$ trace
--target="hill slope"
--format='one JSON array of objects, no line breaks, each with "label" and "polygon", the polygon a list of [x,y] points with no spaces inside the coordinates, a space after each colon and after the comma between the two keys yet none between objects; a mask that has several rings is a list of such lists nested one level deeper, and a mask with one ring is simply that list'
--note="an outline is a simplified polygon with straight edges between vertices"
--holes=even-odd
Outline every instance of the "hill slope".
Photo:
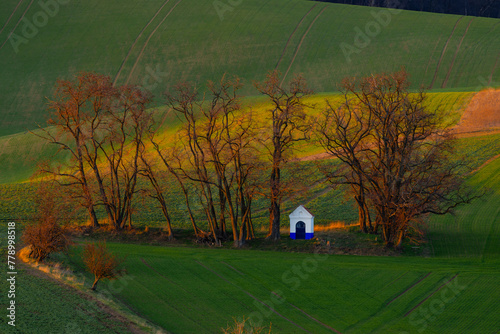
[{"label": "hill slope", "polygon": [[241,76],[246,82],[245,94],[253,94],[252,81],[261,80],[267,71],[277,68],[289,79],[296,73],[303,73],[315,91],[334,91],[339,80],[347,75],[365,75],[375,72],[392,71],[406,65],[415,87],[422,85],[435,89],[456,90],[474,90],[485,85],[499,85],[500,20],[404,11],[396,12],[381,9],[298,0],[265,0],[245,1],[232,6],[223,1],[211,2],[192,0],[153,0],[145,2],[126,0],[71,2],[62,1],[57,7],[47,8],[34,1],[7,0],[0,4],[0,67],[2,71],[0,86],[0,136],[34,128],[34,122],[44,123],[45,97],[51,95],[55,80],[59,77],[68,78],[78,71],[89,70],[105,73],[113,77],[118,84],[133,83],[144,85],[159,96],[180,80],[190,80],[200,83],[220,77],[224,72]]}]

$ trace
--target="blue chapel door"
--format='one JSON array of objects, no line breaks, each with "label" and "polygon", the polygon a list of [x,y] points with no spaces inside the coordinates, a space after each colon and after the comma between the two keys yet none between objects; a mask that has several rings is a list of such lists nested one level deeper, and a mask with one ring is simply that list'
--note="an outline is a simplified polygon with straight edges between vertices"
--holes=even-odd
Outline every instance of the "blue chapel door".
[{"label": "blue chapel door", "polygon": [[300,221],[296,223],[296,239],[305,239],[305,223],[301,221]]}]

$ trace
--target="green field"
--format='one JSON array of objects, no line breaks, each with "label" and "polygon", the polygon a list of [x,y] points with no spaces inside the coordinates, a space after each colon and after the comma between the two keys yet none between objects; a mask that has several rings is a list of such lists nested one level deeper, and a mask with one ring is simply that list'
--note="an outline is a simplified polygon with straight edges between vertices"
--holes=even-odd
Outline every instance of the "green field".
[{"label": "green field", "polygon": [[[500,311],[498,283],[500,279],[499,199],[500,179],[500,162],[498,159],[483,167],[469,179],[470,184],[479,189],[488,190],[487,196],[457,210],[456,214],[433,219],[429,225],[429,239],[433,253],[429,259],[407,255],[399,257],[367,257],[282,253],[258,251],[212,250],[110,244],[113,251],[127,256],[128,273],[133,279],[128,287],[116,295],[119,299],[133,306],[135,310],[157,324],[175,333],[209,332],[217,333],[235,318],[248,317],[263,325],[271,324],[274,333],[330,333],[335,331],[345,333],[497,333],[500,329],[498,318]],[[73,254],[73,266],[82,266],[79,258]]]},{"label": "green field", "polygon": [[[130,333],[124,321],[109,314],[87,291],[92,277],[84,272],[80,256],[84,239],[79,239],[69,253],[52,256],[70,269],[71,275],[87,277],[85,283],[61,284],[19,264],[17,279],[17,328],[6,325],[6,221],[17,220],[19,229],[34,216],[37,183],[28,183],[39,161],[64,162],[69,158],[27,131],[46,126],[46,98],[51,96],[57,78],[71,79],[79,71],[96,71],[109,75],[118,84],[137,84],[153,91],[156,97],[151,110],[158,107],[159,118],[167,112],[162,95],[180,81],[194,81],[203,91],[206,80],[218,80],[225,72],[243,78],[243,111],[251,107],[260,118],[268,104],[253,87],[253,82],[262,81],[269,70],[279,69],[287,81],[301,72],[316,93],[305,102],[317,105],[316,114],[326,98],[338,100],[337,85],[344,76],[363,76],[407,67],[413,91],[420,87],[430,89],[428,107],[444,111],[447,123],[456,125],[475,92],[488,86],[500,87],[500,20],[407,11],[398,12],[381,9],[298,0],[207,1],[185,0],[127,0],[49,1],[5,0],[0,3],[0,261],[0,306],[0,333]],[[248,318],[258,326],[272,327],[272,333],[437,333],[500,333],[500,133],[485,134],[457,139],[456,159],[468,161],[472,170],[463,170],[469,186],[483,196],[445,216],[431,216],[426,221],[426,241],[419,245],[406,243],[400,256],[361,256],[322,254],[300,252],[317,241],[294,241],[284,234],[276,251],[258,250],[265,241],[258,239],[246,249],[231,249],[229,245],[216,249],[175,242],[167,247],[126,243],[108,242],[109,249],[125,257],[126,274],[117,282],[99,282],[98,290],[113,297],[106,305],[144,324],[154,324],[171,333],[219,333],[236,319]],[[292,169],[283,171],[284,180],[305,174],[296,184],[300,192],[284,200],[282,207],[282,225],[287,226],[288,213],[300,203],[316,214],[315,223],[320,226],[337,221],[351,223],[357,220],[355,205],[342,186],[332,190],[323,180],[316,163],[335,167],[337,160],[295,162]],[[172,178],[164,180],[169,189],[167,200],[175,233],[188,234],[191,227],[180,189]],[[133,218],[135,227],[165,227],[164,217],[151,199],[136,200]],[[262,197],[254,199],[252,217],[259,236],[268,224],[268,201]],[[159,136],[171,143],[181,122],[169,113]],[[309,142],[297,148],[299,159],[322,152]],[[202,207],[192,204],[200,228],[207,228]],[[374,235],[364,236],[371,247],[384,246]],[[344,232],[358,241],[360,233]],[[76,219],[83,223],[87,216],[80,214]],[[59,4],[48,9],[42,3]],[[216,9],[222,4],[227,10]]]},{"label": "green field", "polygon": [[[2,71],[0,83],[0,136],[7,135],[34,128],[35,124],[45,122],[45,97],[51,96],[56,78],[68,78],[80,71],[96,71],[110,75],[118,84],[135,83],[151,89],[161,105],[161,94],[180,81],[187,80],[202,84],[209,80],[217,80],[225,72],[243,77],[245,94],[256,95],[251,82],[262,80],[266,72],[278,68],[288,79],[301,72],[316,92],[333,92],[343,77],[367,75],[384,71],[395,71],[405,65],[412,77],[413,88],[423,86],[438,90],[476,90],[489,85],[498,86],[500,66],[496,66],[500,47],[498,19],[477,18],[406,11],[390,12],[380,9],[297,0],[260,0],[235,2],[220,17],[215,6],[219,2],[188,0],[154,0],[143,2],[127,0],[96,1],[70,1],[60,6],[53,17],[46,15],[38,2],[7,0],[0,3],[0,67]],[[14,45],[8,38],[11,32],[24,40]],[[343,52],[348,44],[356,51],[347,56]],[[368,34],[362,39],[359,35],[368,28]],[[30,31],[29,24],[39,24]]]},{"label": "green field", "polygon": [[[500,279],[499,203],[500,199],[500,159],[487,163],[490,157],[499,155],[498,141],[500,134],[481,137],[467,138],[459,142],[462,152],[475,158],[474,166],[479,168],[467,180],[477,191],[486,191],[485,196],[468,205],[460,207],[453,215],[432,218],[428,225],[428,243],[419,246],[427,250],[428,257],[415,256],[408,252],[396,257],[372,257],[243,250],[148,246],[130,244],[108,243],[110,249],[126,258],[127,275],[121,280],[127,282],[123,289],[113,290],[114,285],[104,281],[99,287],[104,291],[113,291],[113,298],[137,315],[173,333],[218,333],[235,319],[246,317],[264,326],[272,325],[273,333],[406,333],[499,333],[498,315],[500,311],[498,283]],[[54,301],[52,285],[21,272],[19,276],[23,287],[19,299],[23,309],[19,317],[29,329],[35,320],[62,330],[65,323],[53,320],[53,313],[37,314],[32,308],[46,300]],[[317,215],[334,215],[352,209],[339,207],[342,201],[331,194],[310,202],[313,212],[320,212],[323,206],[327,212]],[[80,258],[81,246],[77,246],[68,257],[57,257],[77,273],[84,269]],[[57,297],[56,304],[67,318],[83,324],[88,320]],[[12,188],[7,193],[21,195]],[[9,187],[23,187],[20,183]]]},{"label": "green field", "polygon": [[[131,279],[129,285],[115,297],[132,306],[135,311],[173,333],[217,333],[235,318],[248,317],[264,326],[272,323],[273,333],[331,333],[333,329],[343,333],[417,333],[424,328],[426,333],[496,333],[500,328],[498,322],[500,292],[497,287],[500,276],[497,256],[495,261],[483,261],[479,259],[407,258],[362,257],[344,256],[282,253],[258,251],[210,250],[110,244],[112,250],[127,257],[127,269]],[[426,311],[433,318],[425,319]],[[76,265],[82,265],[76,256]]]}]

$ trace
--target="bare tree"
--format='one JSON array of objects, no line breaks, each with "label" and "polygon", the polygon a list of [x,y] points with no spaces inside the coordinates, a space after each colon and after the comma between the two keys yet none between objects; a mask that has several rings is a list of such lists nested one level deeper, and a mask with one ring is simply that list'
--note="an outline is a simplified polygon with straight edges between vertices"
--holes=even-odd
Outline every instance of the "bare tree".
[{"label": "bare tree", "polygon": [[241,86],[238,78],[229,79],[224,76],[218,83],[208,82],[208,94],[200,98],[196,90],[188,84],[178,85],[176,95],[167,96],[169,105],[183,121],[183,127],[179,133],[174,168],[162,155],[162,159],[174,173],[197,184],[212,235],[216,242],[227,237],[226,218],[230,223],[235,247],[243,246],[244,241],[253,236],[250,210],[254,187],[250,185],[252,177],[249,177],[256,165],[254,142],[255,135],[251,114],[242,114],[238,93]]},{"label": "bare tree", "polygon": [[[188,186],[187,183],[188,179],[184,175],[182,167],[182,159],[175,146],[171,147],[163,147],[169,145],[155,139],[156,132],[150,132],[150,138],[151,142],[161,162],[168,172],[173,175],[184,195],[184,200],[193,229],[194,233],[197,238],[204,233],[197,225],[191,206]],[[157,173],[149,173],[148,177],[150,181],[158,184],[158,186],[153,185],[156,192],[155,198],[159,201],[161,206],[163,206],[162,201],[164,202],[164,196],[165,190],[161,187],[160,182],[157,176]],[[166,210],[167,208],[166,203],[164,203]]]},{"label": "bare tree", "polygon": [[348,79],[343,82],[344,102],[335,108],[329,103],[322,118],[318,121],[319,139],[327,152],[338,158],[348,167],[342,176],[347,182],[355,185],[359,197],[362,191],[365,200],[363,205],[357,200],[360,208],[370,202],[376,216],[376,226],[381,226],[384,239],[388,247],[401,247],[404,237],[413,229],[418,230],[418,218],[427,213],[444,214],[460,204],[469,202],[473,197],[464,187],[463,178],[460,174],[461,163],[452,163],[453,137],[443,127],[442,112],[427,108],[425,92],[413,93],[408,92],[409,83],[407,72],[403,70],[389,75],[383,74],[367,77],[358,82]]},{"label": "bare tree", "polygon": [[123,228],[128,218],[130,224],[132,200],[137,180],[139,161],[139,153],[145,133],[152,119],[145,109],[151,97],[137,87],[128,86],[114,87],[109,77],[94,73],[81,73],[72,81],[58,81],[55,95],[49,106],[51,113],[49,124],[54,125],[55,129],[41,129],[40,137],[58,146],[60,151],[70,152],[71,160],[69,164],[60,165],[55,168],[44,168],[45,172],[55,175],[62,185],[81,188],[73,193],[78,202],[87,209],[91,223],[95,227],[99,226],[94,208],[98,205],[103,205],[109,220],[117,230]]},{"label": "bare tree", "polygon": [[334,106],[327,100],[326,107],[319,119],[316,119],[315,126],[316,139],[323,148],[330,154],[335,157],[340,159],[343,163],[339,168],[333,170],[329,169],[325,171],[328,180],[334,185],[343,184],[349,185],[354,194],[354,198],[358,206],[358,220],[361,230],[365,233],[372,232],[376,232],[377,228],[372,226],[369,209],[367,203],[367,183],[364,173],[364,162],[362,158],[364,152],[370,148],[370,133],[373,121],[371,113],[367,113],[354,101],[354,97],[350,93],[352,89],[351,82],[344,81],[343,102],[338,108]]},{"label": "bare tree", "polygon": [[152,121],[151,115],[146,112],[146,107],[150,100],[150,95],[144,92],[137,87],[123,86],[116,90],[111,105],[100,117],[100,122],[105,125],[100,134],[95,134],[91,138],[94,150],[87,155],[91,158],[87,160],[94,170],[100,192],[102,202],[105,207],[111,222],[116,229],[123,229],[128,219],[131,228],[132,201],[136,190],[141,151],[143,149],[146,133]]},{"label": "bare tree", "polygon": [[48,164],[42,165],[42,171],[56,176],[61,185],[68,187],[78,188],[81,190],[73,192],[75,198],[81,206],[86,208],[92,226],[97,227],[99,226],[95,211],[96,201],[91,189],[91,176],[89,176],[86,153],[90,152],[88,139],[98,125],[93,117],[101,111],[100,102],[108,99],[111,93],[109,89],[105,89],[106,85],[106,77],[92,73],[82,73],[77,76],[75,81],[57,80],[56,89],[53,99],[49,101],[49,108],[50,114],[48,122],[53,128],[40,128],[40,132],[31,132],[44,139],[50,144],[58,146],[58,152],[65,152],[70,154],[70,161],[53,168]]},{"label": "bare tree", "polygon": [[[145,148],[141,149],[140,157],[142,165],[139,172],[142,176],[146,177],[153,188],[152,191],[148,192],[148,196],[156,200],[160,206],[162,213],[166,219],[168,236],[169,241],[174,239],[171,220],[166,198],[165,196],[167,191],[161,182],[161,180],[167,178],[166,171],[162,171],[159,167],[151,153],[148,153]],[[197,228],[193,217],[193,226],[195,231],[195,235],[197,235]]]},{"label": "bare tree", "polygon": [[[183,122],[183,126],[179,138],[178,136],[180,149],[176,150],[178,163],[176,170],[183,177],[199,185],[200,192],[209,227],[215,242],[219,242],[219,238],[225,237],[225,222],[217,219],[216,200],[213,193],[216,186],[212,176],[213,172],[209,170],[209,156],[205,146],[206,138],[211,136],[212,132],[202,133],[202,122],[199,115],[206,106],[204,100],[199,101],[199,95],[197,90],[188,83],[182,83],[177,85],[175,94],[167,94],[167,103]],[[210,116],[210,111],[206,115]]]},{"label": "bare tree", "polygon": [[108,251],[106,244],[103,240],[97,243],[89,243],[84,245],[82,256],[83,261],[88,271],[94,275],[94,281],[91,290],[95,290],[98,282],[103,279],[108,279],[112,280],[118,278],[122,272],[119,267],[123,264],[124,260],[119,258],[115,255]]},{"label": "bare tree", "polygon": [[270,135],[269,142],[265,145],[271,160],[271,170],[269,182],[270,194],[270,205],[269,209],[270,217],[270,222],[268,238],[274,240],[280,239],[280,206],[284,193],[281,175],[281,171],[294,149],[294,143],[307,139],[309,128],[306,119],[304,97],[312,93],[307,87],[305,80],[300,76],[294,78],[286,89],[282,88],[280,84],[280,76],[278,71],[268,73],[267,78],[264,82],[255,84],[260,93],[268,97],[272,105],[268,111],[270,128],[269,129]]}]

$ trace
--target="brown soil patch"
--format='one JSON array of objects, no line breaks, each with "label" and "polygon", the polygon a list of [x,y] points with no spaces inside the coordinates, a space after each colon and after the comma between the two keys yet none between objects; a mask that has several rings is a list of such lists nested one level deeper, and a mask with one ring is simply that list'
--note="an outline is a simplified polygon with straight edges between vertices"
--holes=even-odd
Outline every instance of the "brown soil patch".
[{"label": "brown soil patch", "polygon": [[500,89],[489,89],[477,93],[472,99],[464,112],[458,125],[454,128],[454,132],[459,133],[466,133],[482,131],[490,131],[500,127]]}]

